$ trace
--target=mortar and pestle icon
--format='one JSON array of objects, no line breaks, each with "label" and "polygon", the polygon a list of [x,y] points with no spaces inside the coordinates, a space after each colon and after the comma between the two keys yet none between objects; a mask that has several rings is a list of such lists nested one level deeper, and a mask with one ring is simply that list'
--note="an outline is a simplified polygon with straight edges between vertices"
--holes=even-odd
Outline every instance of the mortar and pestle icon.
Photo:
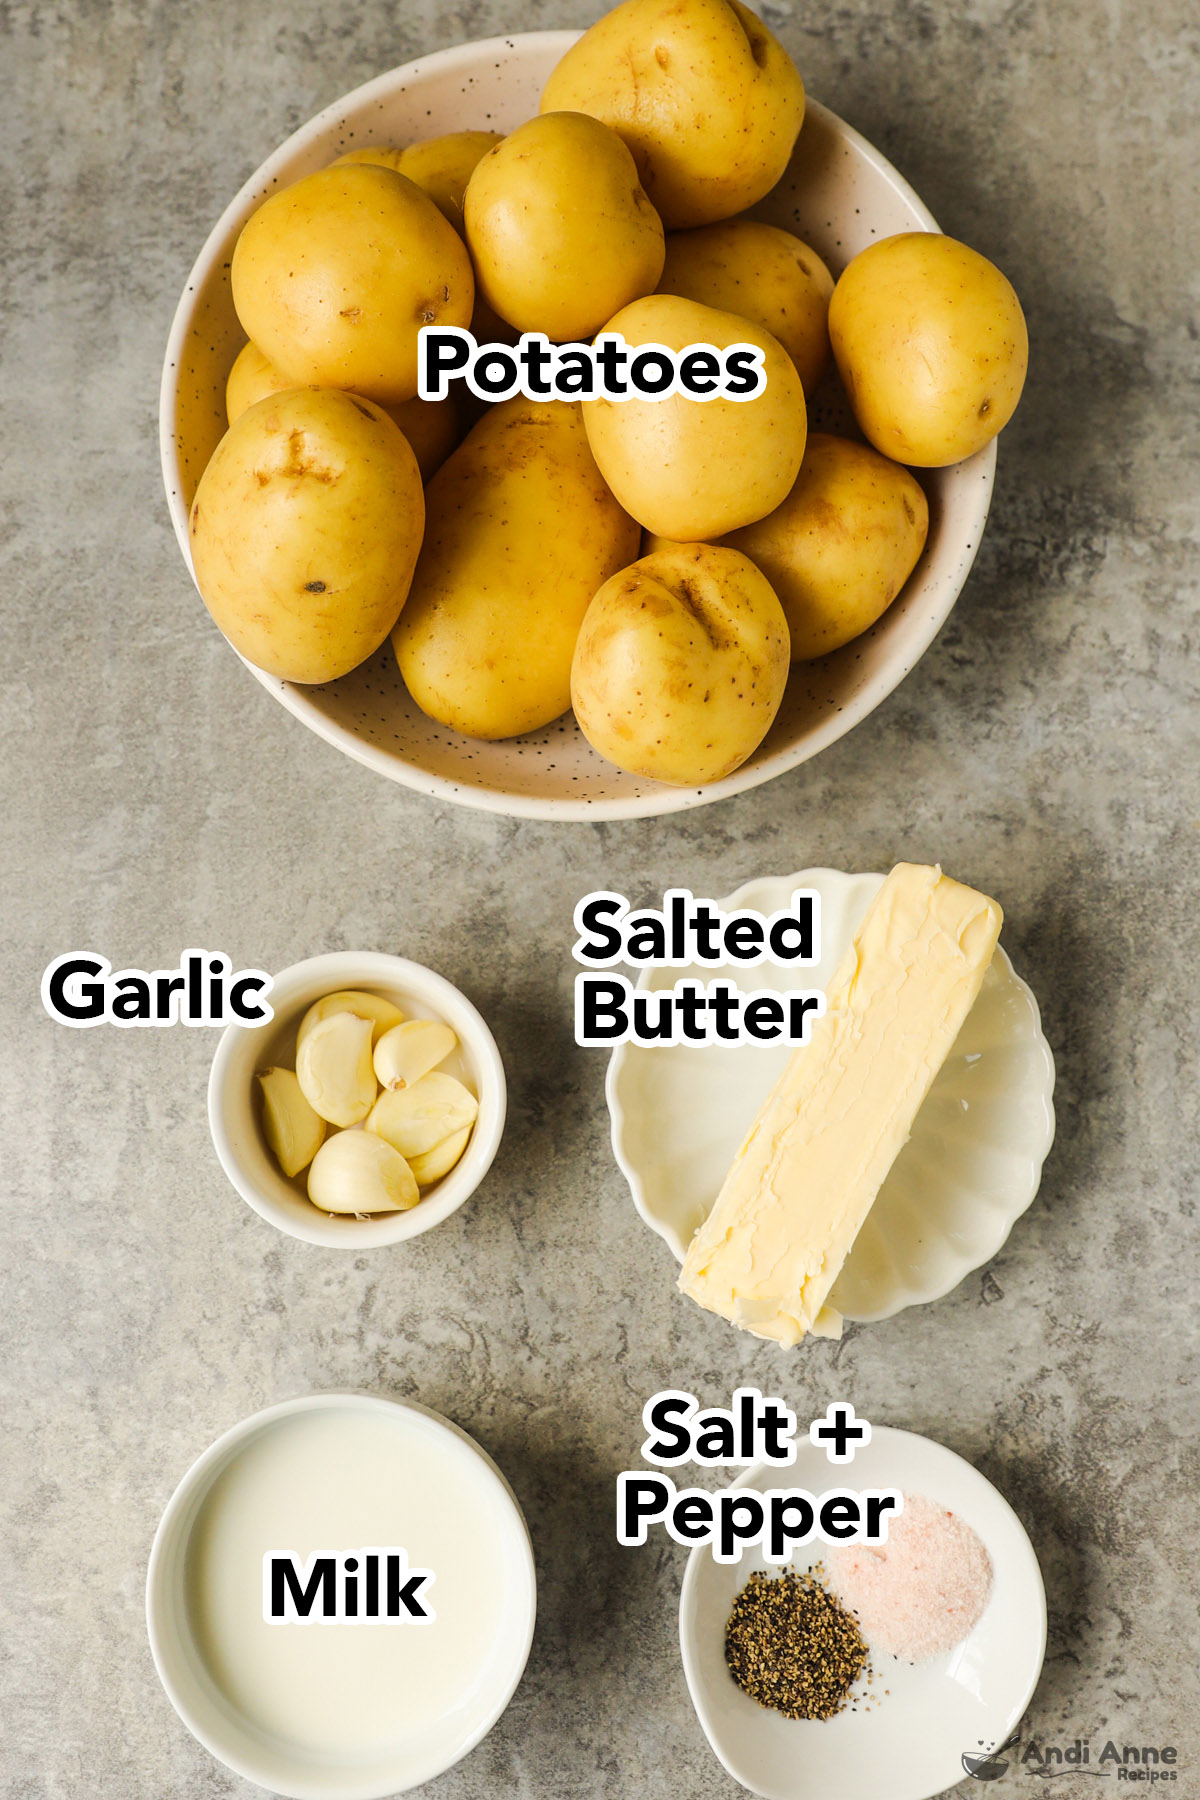
[{"label": "mortar and pestle icon", "polygon": [[1002,1757],[1004,1752],[1015,1746],[1019,1741],[1019,1730],[1002,1744],[980,1755],[963,1753],[961,1760],[965,1772],[972,1778],[982,1781],[990,1781],[1002,1777],[1009,1766],[1007,1761],[998,1759]]}]

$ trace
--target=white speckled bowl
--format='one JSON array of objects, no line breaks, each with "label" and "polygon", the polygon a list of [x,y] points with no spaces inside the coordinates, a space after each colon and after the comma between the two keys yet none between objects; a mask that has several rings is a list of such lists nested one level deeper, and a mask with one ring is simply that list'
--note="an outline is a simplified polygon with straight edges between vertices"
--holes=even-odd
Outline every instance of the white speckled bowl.
[{"label": "white speckled bowl", "polygon": [[[226,1176],[249,1206],[275,1227],[296,1238],[329,1247],[357,1251],[409,1240],[442,1223],[471,1197],[488,1172],[501,1141],[506,1113],[506,1082],[499,1050],[488,1026],[472,1003],[443,976],[408,959],[372,952],[337,952],[309,959],[278,973],[269,997],[274,1019],[260,1028],[231,1024],[218,1041],[208,1087],[208,1112],[213,1143]],[[305,1171],[292,1180],[285,1176],[268,1148],[261,1127],[255,1071],[267,1066],[294,1067],[296,1034],[303,1015],[320,997],[346,988],[379,992],[411,1018],[436,1018],[452,1026],[459,1044],[440,1067],[466,1084],[479,1100],[479,1113],[461,1160],[409,1210],[367,1216],[329,1215],[307,1200]]]},{"label": "white speckled bowl", "polygon": [[[835,1284],[829,1300],[848,1320],[873,1321],[939,1297],[996,1254],[1036,1194],[1054,1132],[1054,1066],[1035,998],[999,947],[974,1006],[930,1091]],[[611,1057],[606,1086],[614,1151],[641,1217],[670,1244],[678,1261],[709,1210],[756,1112],[791,1056],[788,1046],[621,1047]],[[787,907],[796,889],[814,889],[821,897],[821,959],[812,968],[775,964],[646,971],[640,985],[658,989],[685,977],[733,979],[742,990],[825,988],[884,876],[818,869],[749,882],[722,903],[723,909],[750,908],[766,914]]]},{"label": "white speckled bowl", "polygon": [[[818,753],[868,715],[902,680],[935,637],[963,586],[984,530],[995,467],[995,444],[964,464],[921,474],[930,502],[930,535],[923,556],[901,595],[875,628],[830,657],[794,669],[780,714],[759,751],[731,777],[701,789],[679,789],[623,773],[592,752],[569,714],[542,731],[496,744],[465,739],[426,718],[408,697],[388,644],[356,672],[323,687],[298,687],[251,668],[251,673],[311,730],[380,773],[431,795],[510,815],[561,818],[635,818],[688,808],[754,787]],[[392,70],[328,107],[281,145],[233,199],[202,249],[177,308],[167,350],[159,401],[163,479],[180,548],[190,568],[187,517],[195,486],[225,427],[224,392],[228,372],[244,338],[233,311],[228,266],[241,225],[268,192],[322,166],[347,147],[374,141],[406,141],[467,127],[510,129],[535,112],[545,79],[577,34],[545,32],[467,44]],[[938,228],[919,198],[880,154],[825,108],[811,101],[792,166],[757,213],[804,236],[837,273],[870,240],[903,231]],[[840,389],[828,381],[813,399],[813,423],[845,431],[850,421]]]}]

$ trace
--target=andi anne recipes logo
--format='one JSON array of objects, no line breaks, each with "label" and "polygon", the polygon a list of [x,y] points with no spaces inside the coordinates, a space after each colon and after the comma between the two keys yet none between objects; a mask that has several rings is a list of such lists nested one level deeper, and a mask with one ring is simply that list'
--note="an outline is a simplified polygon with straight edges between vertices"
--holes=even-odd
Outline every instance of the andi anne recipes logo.
[{"label": "andi anne recipes logo", "polygon": [[991,1749],[983,1743],[961,1755],[965,1774],[980,1782],[993,1782],[1010,1773],[1050,1781],[1082,1776],[1150,1785],[1178,1780],[1178,1751],[1175,1745],[1147,1745],[1107,1739],[1097,1751],[1090,1739],[1076,1738],[1063,1744],[1032,1736],[1023,1740],[1019,1733]]}]

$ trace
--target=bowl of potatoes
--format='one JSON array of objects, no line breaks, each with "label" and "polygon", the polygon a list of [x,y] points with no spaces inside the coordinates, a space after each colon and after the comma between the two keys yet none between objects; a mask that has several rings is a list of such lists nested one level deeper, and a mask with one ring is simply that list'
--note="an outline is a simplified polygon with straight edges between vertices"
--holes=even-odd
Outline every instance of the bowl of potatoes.
[{"label": "bowl of potatoes", "polygon": [[[1019,398],[1027,348],[1017,297],[990,262],[946,237],[898,172],[850,127],[809,97],[786,50],[739,0],[626,0],[586,33],[543,32],[465,44],[386,73],[325,109],[272,154],[229,205],[192,268],[169,338],[159,407],[163,475],[178,543],[206,606],[250,671],[308,728],[382,774],[432,796],[511,815],[573,819],[648,817],[727,797],[775,777],[836,741],[890,694],[932,642],[964,584],[986,523],[998,433]],[[640,379],[675,369],[672,389],[612,394],[545,382],[493,400],[484,363],[434,398],[418,394],[420,326],[517,353],[534,341],[575,370],[605,342],[620,344]],[[686,370],[706,376],[738,350],[762,373],[753,394],[679,388]],[[638,106],[655,82],[664,105]]]}]

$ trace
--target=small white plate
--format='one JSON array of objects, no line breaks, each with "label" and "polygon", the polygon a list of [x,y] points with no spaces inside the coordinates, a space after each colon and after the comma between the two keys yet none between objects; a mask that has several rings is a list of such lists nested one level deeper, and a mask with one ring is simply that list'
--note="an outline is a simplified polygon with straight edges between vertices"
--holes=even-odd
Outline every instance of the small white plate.
[{"label": "small white plate", "polygon": [[[166,1508],[154,1539],[147,1576],[146,1609],[151,1651],[162,1685],[184,1725],[214,1757],[241,1776],[291,1800],[383,1800],[430,1781],[468,1753],[498,1721],[520,1681],[531,1645],[536,1611],[536,1579],[529,1532],[515,1496],[497,1465],[462,1428],[417,1403],[357,1391],[335,1391],[294,1398],[246,1418],[211,1445],[183,1477]],[[198,1613],[188,1580],[210,1534],[204,1504],[230,1467],[274,1433],[286,1433],[313,1412],[336,1418],[382,1418],[395,1432],[415,1478],[446,1483],[446,1505],[465,1495],[471,1535],[502,1573],[505,1592],[495,1629],[486,1643],[477,1644],[457,1702],[399,1728],[390,1742],[344,1754],[294,1741],[241,1705],[218,1655],[210,1649],[202,1608]],[[405,1529],[411,1501],[402,1489],[354,1495],[349,1511],[372,1519],[370,1543],[393,1544]],[[435,1571],[460,1616],[463,1608],[463,1575],[445,1567]],[[301,1550],[301,1545],[270,1545],[265,1539],[244,1556],[256,1571],[267,1548]],[[363,1631],[404,1629],[367,1622]]]},{"label": "small white plate", "polygon": [[[979,995],[855,1243],[829,1300],[846,1318],[860,1322],[887,1318],[905,1306],[935,1300],[996,1254],[1036,1194],[1054,1132],[1054,1065],[1034,996],[998,948]],[[678,1260],[709,1211],[753,1117],[792,1053],[787,1046],[622,1047],[613,1052],[606,1083],[614,1152],[642,1218],[667,1241]],[[743,990],[825,988],[884,876],[818,869],[752,881],[721,903],[723,909],[748,908],[767,914],[786,907],[796,889],[814,889],[821,898],[821,960],[810,968],[774,964],[646,971],[640,985],[659,989],[685,977],[734,979]]]},{"label": "small white plate", "polygon": [[[681,1651],[689,1692],[707,1739],[726,1770],[743,1786],[766,1800],[928,1800],[968,1776],[964,1758],[1004,1744],[1022,1718],[1038,1682],[1046,1645],[1046,1602],[1039,1566],[1026,1532],[1011,1508],[984,1476],[953,1452],[917,1434],[875,1425],[871,1441],[848,1466],[836,1468],[810,1443],[799,1443],[796,1462],[786,1472],[763,1465],[750,1469],[732,1485],[756,1487],[800,1486],[818,1494],[832,1487],[893,1487],[943,1503],[977,1533],[992,1560],[993,1583],[986,1609],[969,1637],[949,1654],[914,1667],[872,1650],[875,1675],[864,1702],[826,1722],[791,1720],[752,1701],[734,1682],[724,1662],[724,1633],[735,1596],[754,1572],[768,1569],[757,1551],[748,1551],[737,1565],[719,1565],[706,1547],[691,1552],[679,1600]],[[792,1566],[803,1571],[821,1559],[822,1547],[797,1551]]]}]

